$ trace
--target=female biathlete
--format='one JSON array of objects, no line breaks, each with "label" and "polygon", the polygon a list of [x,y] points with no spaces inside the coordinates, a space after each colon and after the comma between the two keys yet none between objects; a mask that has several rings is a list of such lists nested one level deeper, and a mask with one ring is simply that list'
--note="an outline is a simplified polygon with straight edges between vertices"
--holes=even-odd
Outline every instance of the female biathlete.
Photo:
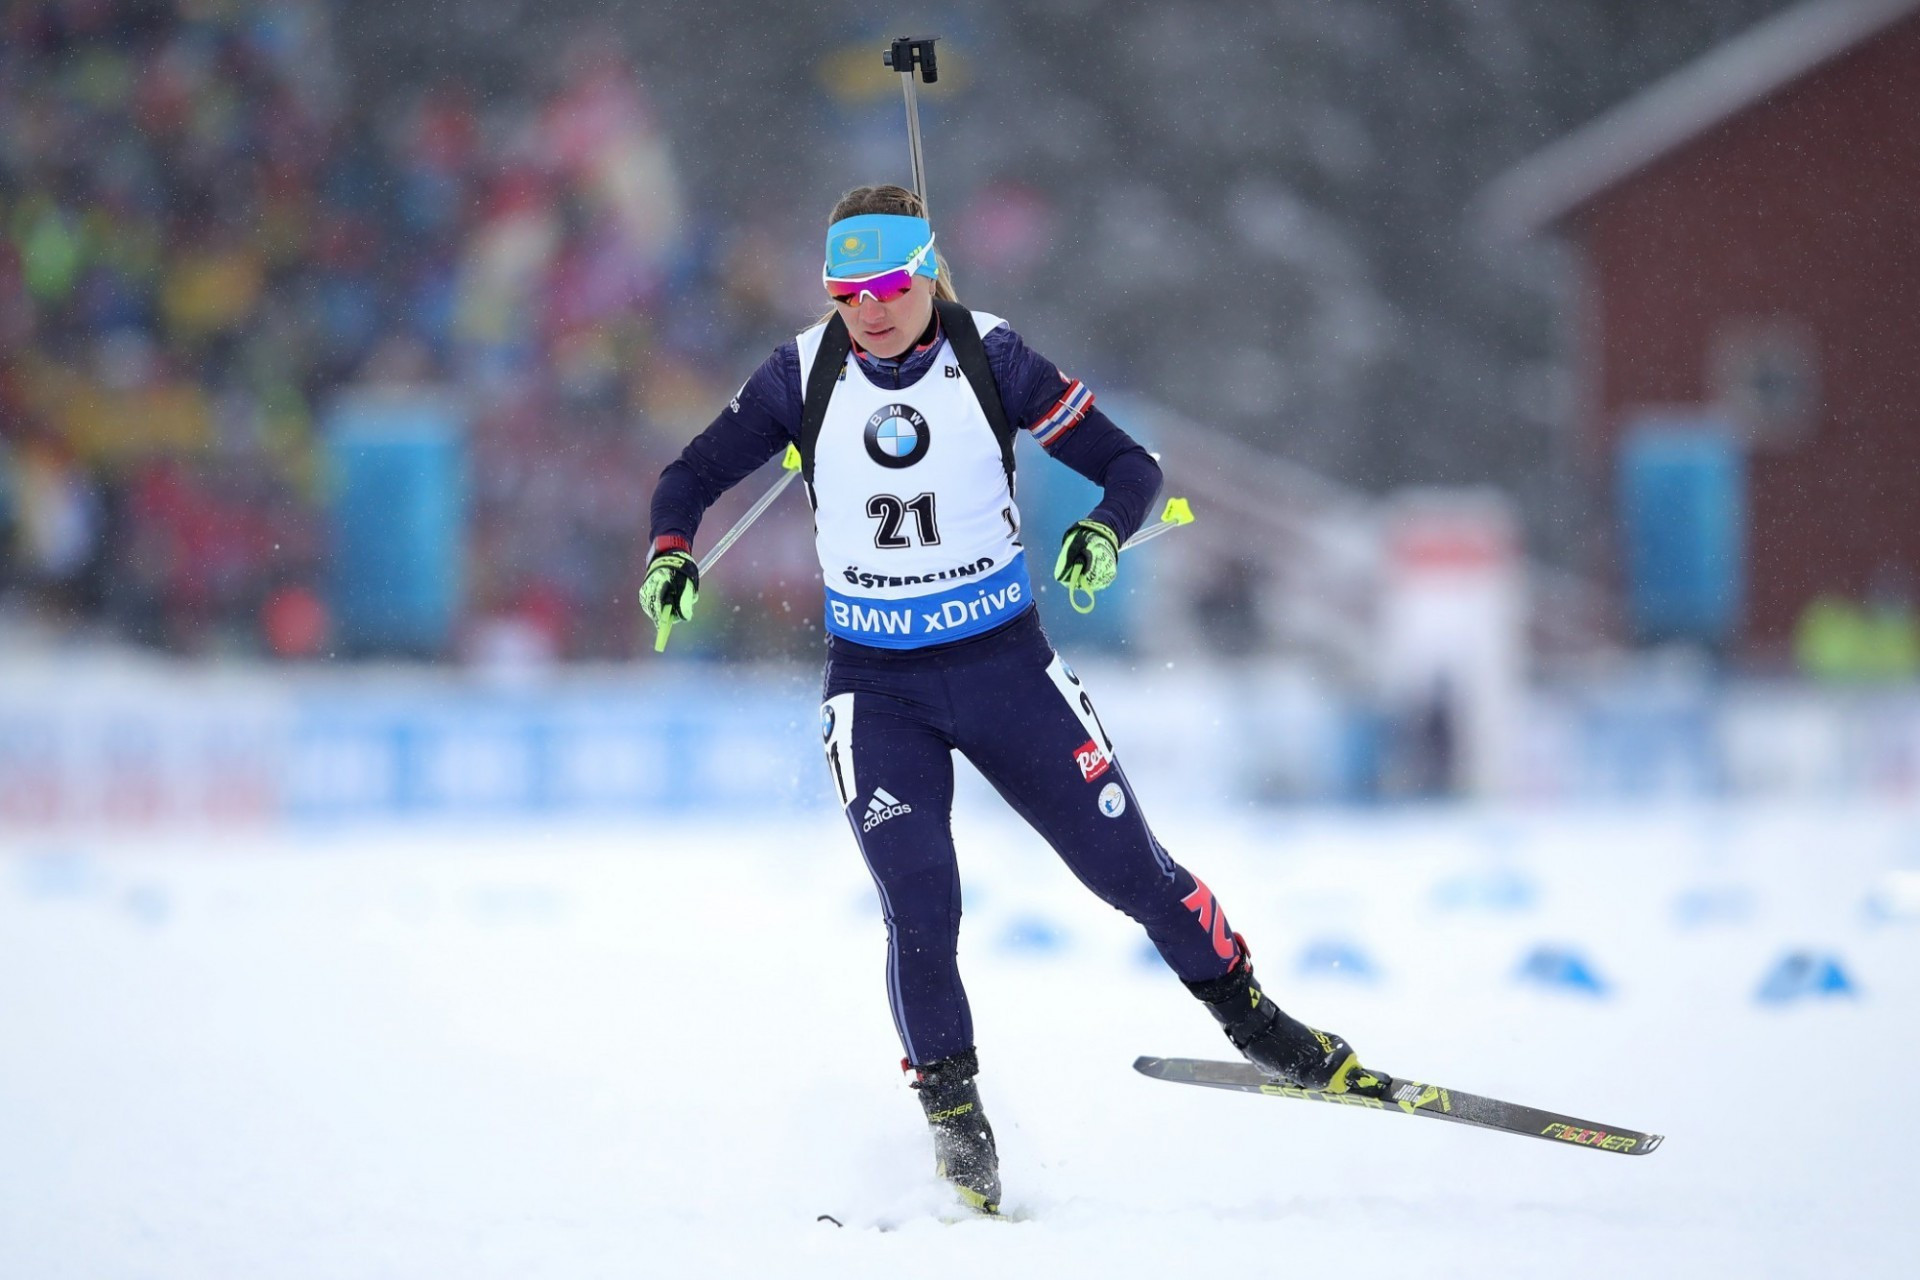
[{"label": "female biathlete", "polygon": [[899,186],[853,189],[830,216],[823,276],[834,313],[774,351],[721,414],[662,473],[651,504],[652,549],[639,599],[656,625],[691,618],[699,584],[691,543],[705,510],[727,489],[794,444],[813,507],[829,637],[821,727],[829,772],[878,891],[888,932],[887,991],[909,1071],[933,1133],[937,1169],[976,1210],[996,1213],[1001,1193],[993,1134],[980,1106],[971,1015],[955,961],[962,898],[950,828],[954,750],[962,753],[1096,895],[1140,924],[1173,971],[1210,1010],[1248,1060],[1279,1081],[1336,1092],[1378,1089],[1342,1038],[1304,1026],[1261,995],[1243,942],[1206,886],[1156,842],[1079,678],[1052,649],[1035,609],[1012,482],[1015,431],[1103,488],[1102,501],[1066,532],[1052,572],[1072,592],[1100,592],[1115,580],[1119,548],[1140,526],[1161,483],[1157,462],[1095,406],[1092,392],[1026,345],[1003,319],[959,307],[919,198]]}]

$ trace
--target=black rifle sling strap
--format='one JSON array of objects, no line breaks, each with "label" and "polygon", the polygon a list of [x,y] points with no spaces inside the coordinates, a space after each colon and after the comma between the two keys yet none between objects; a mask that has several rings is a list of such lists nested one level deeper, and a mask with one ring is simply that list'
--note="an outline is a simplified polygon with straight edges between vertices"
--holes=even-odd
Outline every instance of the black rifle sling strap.
[{"label": "black rifle sling strap", "polygon": [[802,420],[797,445],[802,460],[802,473],[810,504],[816,507],[813,482],[815,446],[834,390],[843,375],[847,358],[851,351],[851,340],[842,318],[836,313],[827,322],[810,370],[805,389]]},{"label": "black rifle sling strap", "polygon": [[[971,313],[959,304],[936,300],[934,304],[940,316],[943,330],[958,363],[982,409],[999,444],[1003,465],[1011,492],[1014,474],[1014,435]],[[837,312],[827,323],[807,378],[800,432],[797,444],[810,503],[814,503],[813,473],[815,449],[832,394],[840,381],[851,346],[850,336]]]},{"label": "black rifle sling strap", "polygon": [[986,355],[983,342],[970,311],[958,303],[936,300],[934,304],[958,364],[965,375],[998,441],[1010,494],[1013,488],[1015,468],[1013,428],[1008,418]]}]

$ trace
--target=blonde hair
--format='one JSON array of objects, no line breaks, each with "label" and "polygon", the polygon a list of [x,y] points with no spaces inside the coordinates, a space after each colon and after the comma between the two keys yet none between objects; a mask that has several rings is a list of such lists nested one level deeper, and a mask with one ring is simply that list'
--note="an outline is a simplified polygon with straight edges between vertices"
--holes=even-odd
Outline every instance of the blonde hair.
[{"label": "blonde hair", "polygon": [[[927,217],[924,203],[916,193],[897,184],[854,187],[841,196],[828,218],[829,226],[846,218],[864,214],[891,214],[923,218]],[[951,269],[936,244],[934,255],[937,271],[933,291],[936,300],[954,302],[959,301],[952,283]],[[819,318],[823,322],[836,314],[832,306]]]}]

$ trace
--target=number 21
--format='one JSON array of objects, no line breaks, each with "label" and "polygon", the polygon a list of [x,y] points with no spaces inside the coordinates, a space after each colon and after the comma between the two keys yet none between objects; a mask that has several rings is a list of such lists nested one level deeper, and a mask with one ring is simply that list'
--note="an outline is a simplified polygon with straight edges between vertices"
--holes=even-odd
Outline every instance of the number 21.
[{"label": "number 21", "polygon": [[881,521],[874,539],[876,547],[884,549],[898,549],[910,547],[913,541],[901,534],[901,526],[907,513],[913,512],[919,542],[923,545],[936,545],[940,543],[935,514],[935,497],[930,491],[905,501],[891,494],[877,494],[870,498],[866,510],[868,515]]}]

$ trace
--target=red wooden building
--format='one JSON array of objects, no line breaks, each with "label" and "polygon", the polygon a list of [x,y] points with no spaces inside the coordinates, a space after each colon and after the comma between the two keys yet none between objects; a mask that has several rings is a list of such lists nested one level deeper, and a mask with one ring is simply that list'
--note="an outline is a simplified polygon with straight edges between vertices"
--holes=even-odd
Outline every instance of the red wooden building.
[{"label": "red wooden building", "polygon": [[1812,0],[1758,26],[1513,169],[1489,189],[1482,208],[1496,229],[1512,236],[1557,230],[1576,246],[1581,261],[1571,335],[1580,380],[1582,429],[1603,484],[1625,432],[1651,412],[1676,409],[1732,423],[1744,453],[1746,496],[1746,602],[1735,645],[1750,656],[1782,653],[1807,602],[1825,592],[1861,600],[1892,587],[1920,593],[1920,0]]}]

